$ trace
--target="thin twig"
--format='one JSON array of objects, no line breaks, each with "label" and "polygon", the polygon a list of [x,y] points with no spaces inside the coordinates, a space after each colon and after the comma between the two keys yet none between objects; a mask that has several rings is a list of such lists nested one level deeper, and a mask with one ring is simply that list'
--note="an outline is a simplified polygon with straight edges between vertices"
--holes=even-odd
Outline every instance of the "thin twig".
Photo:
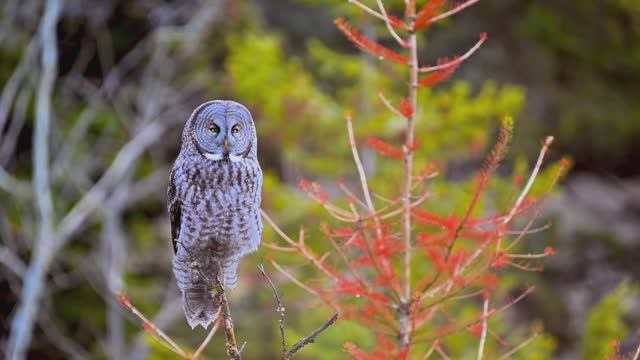
[{"label": "thin twig", "polygon": [[484,300],[483,307],[483,312],[482,331],[478,349],[478,354],[477,358],[478,360],[482,360],[483,359],[485,343],[486,343],[487,327],[488,315],[487,317],[488,312],[489,298],[487,295]]},{"label": "thin twig", "polygon": [[353,4],[360,8],[371,15],[382,20],[386,22],[386,17],[372,9],[358,1],[359,0],[348,0],[348,2]]},{"label": "thin twig", "polygon": [[445,353],[444,352],[440,347],[441,346],[437,346],[435,349],[442,358],[446,360],[450,360],[449,356]]},{"label": "thin twig", "polygon": [[204,340],[200,345],[196,351],[190,358],[194,360],[195,360],[202,354],[213,337],[213,336],[219,327],[220,326],[221,318],[218,318],[214,323],[213,327]]},{"label": "thin twig", "polygon": [[384,21],[386,25],[388,31],[393,38],[397,41],[400,46],[406,47],[406,43],[397,33],[394,29],[390,21],[383,4],[381,0],[377,0],[378,7],[380,11],[384,18]]},{"label": "thin twig", "polygon": [[51,106],[54,84],[57,76],[58,62],[57,35],[56,29],[62,8],[62,0],[49,0],[46,5],[38,36],[42,50],[40,59],[42,68],[42,73],[38,89],[36,109],[36,120],[33,141],[33,188],[39,215],[38,233],[31,264],[26,274],[21,296],[22,300],[13,319],[6,354],[8,359],[23,359],[31,341],[37,306],[41,296],[44,285],[44,273],[46,273],[46,254],[52,251],[51,247],[53,230],[54,212],[49,173],[49,145],[51,117]]},{"label": "thin twig", "polygon": [[318,336],[337,321],[338,317],[338,313],[336,313],[330,318],[316,330],[306,337],[302,339],[291,348],[287,353],[285,357],[286,360],[290,359],[294,355],[300,350],[304,347],[309,344],[314,343]]},{"label": "thin twig", "polygon": [[549,147],[554,141],[554,136],[548,136],[545,140],[534,168],[523,191],[522,191],[507,217],[503,221],[504,224],[508,224],[511,220],[520,206],[525,197],[531,188],[535,180],[540,169],[545,155]]},{"label": "thin twig", "polygon": [[405,118],[405,114],[404,116],[399,110],[394,107],[384,95],[383,91],[378,91],[378,96],[386,107],[397,116],[401,118]]},{"label": "thin twig", "polygon": [[276,302],[276,311],[279,313],[280,319],[278,320],[281,339],[281,344],[282,358],[285,359],[286,357],[286,351],[285,328],[285,308],[282,302],[282,300],[274,284],[267,274],[262,264],[258,265],[259,270],[263,276],[268,282],[273,291]]},{"label": "thin twig", "polygon": [[515,353],[523,348],[529,344],[534,340],[540,335],[539,333],[535,333],[535,334],[528,338],[527,340],[515,347],[511,350],[496,360],[504,360],[509,358]]},{"label": "thin twig", "polygon": [[439,339],[435,339],[431,346],[425,354],[425,355],[422,360],[427,360],[433,353],[439,345]]},{"label": "thin twig", "polygon": [[[184,358],[188,357],[185,351],[158,327],[151,321],[139,310],[133,305],[127,295],[118,291],[115,295],[119,302],[129,311],[135,316],[141,320],[143,329],[162,344]],[[155,338],[156,334],[160,338]]]},{"label": "thin twig", "polygon": [[640,357],[640,344],[639,344],[632,359],[633,360],[638,360]]},{"label": "thin twig", "polygon": [[433,23],[440,20],[448,17],[453,15],[474,4],[478,2],[480,0],[470,0],[460,5],[456,6],[452,9],[451,10],[434,17],[429,20],[429,23]]},{"label": "thin twig", "polygon": [[452,66],[456,66],[468,58],[479,49],[482,44],[486,41],[486,37],[482,36],[478,42],[462,56],[458,57],[453,60],[440,65],[420,67],[418,72],[431,72],[448,68]]},{"label": "thin twig", "polygon": [[[533,184],[541,167],[544,157],[549,147],[554,141],[554,136],[548,136],[545,140],[542,147],[538,158],[535,166],[531,174],[525,187],[519,196],[511,210],[507,216],[503,219],[503,224],[508,224],[512,219],[518,210],[520,206]],[[496,252],[500,252],[502,243],[502,236],[499,236],[496,248]]]}]

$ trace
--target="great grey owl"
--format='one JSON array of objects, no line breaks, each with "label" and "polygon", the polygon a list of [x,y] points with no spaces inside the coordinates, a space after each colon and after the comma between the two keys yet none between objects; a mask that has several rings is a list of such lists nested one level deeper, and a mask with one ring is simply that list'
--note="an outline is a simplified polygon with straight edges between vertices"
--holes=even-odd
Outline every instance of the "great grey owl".
[{"label": "great grey owl", "polygon": [[183,132],[181,149],[172,169],[168,191],[168,204],[174,253],[173,268],[182,297],[184,309],[189,325],[193,328],[200,324],[205,328],[217,318],[220,308],[215,291],[215,278],[219,279],[227,289],[236,287],[238,266],[242,257],[258,249],[263,229],[260,214],[262,183],[262,172],[257,159],[257,140],[255,127],[250,112],[242,105],[233,101],[215,100],[204,103],[196,108],[185,125]]}]

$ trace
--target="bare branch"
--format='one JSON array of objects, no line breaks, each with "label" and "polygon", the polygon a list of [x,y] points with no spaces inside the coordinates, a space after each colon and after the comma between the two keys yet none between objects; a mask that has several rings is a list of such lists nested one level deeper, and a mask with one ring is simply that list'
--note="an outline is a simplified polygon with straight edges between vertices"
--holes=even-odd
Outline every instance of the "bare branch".
[{"label": "bare branch", "polygon": [[397,33],[394,29],[390,21],[383,4],[381,0],[377,0],[378,7],[382,15],[388,31],[393,38],[397,41],[400,46],[406,47],[406,43]]},{"label": "bare branch", "polygon": [[454,66],[458,66],[459,64],[467,59],[477,51],[480,47],[486,40],[486,36],[483,34],[478,42],[470,49],[463,55],[443,64],[432,66],[419,67],[419,72],[431,72],[445,69]]},{"label": "bare branch", "polygon": [[258,268],[263,276],[268,282],[273,291],[276,302],[276,310],[279,314],[280,318],[278,321],[280,334],[281,338],[281,342],[282,358],[285,359],[287,350],[285,335],[285,308],[283,304],[280,296],[274,284],[267,274],[262,263],[258,267]]},{"label": "bare branch", "polygon": [[537,331],[530,337],[522,343],[512,349],[499,358],[497,359],[500,360],[505,360],[511,357],[511,355],[512,355],[520,350],[529,344],[534,340],[540,335]]},{"label": "bare branch", "polygon": [[190,358],[195,360],[196,359],[202,354],[213,337],[213,336],[219,327],[221,322],[221,317],[214,322],[214,323],[213,327],[204,340],[200,345],[196,351]]},{"label": "bare branch", "polygon": [[429,23],[433,23],[453,15],[463,10],[468,7],[473,5],[479,1],[480,0],[469,0],[459,5],[454,6],[454,8],[449,11],[446,12],[434,17],[429,20]]},{"label": "bare branch", "polygon": [[339,315],[336,313],[317,329],[312,333],[308,336],[302,339],[291,348],[286,354],[285,359],[289,359],[296,353],[304,347],[309,344],[314,343],[318,336],[337,321]]},{"label": "bare branch", "polygon": [[36,307],[41,295],[46,265],[37,259],[46,258],[46,252],[50,251],[53,229],[53,204],[50,186],[48,158],[49,158],[49,134],[51,118],[51,98],[54,84],[57,74],[58,58],[56,29],[62,6],[62,0],[48,0],[46,6],[38,36],[42,46],[41,57],[42,74],[38,90],[35,131],[33,145],[34,180],[33,184],[39,216],[39,225],[37,243],[34,247],[34,267],[30,266],[26,274],[23,289],[21,296],[22,302],[19,306],[11,325],[11,333],[7,347],[7,356],[11,359],[23,359],[31,340],[34,321],[37,311]]},{"label": "bare branch", "polygon": [[488,310],[489,298],[487,295],[484,300],[483,307],[483,312],[482,331],[478,349],[478,354],[477,358],[478,360],[482,360],[483,358],[487,332]]}]

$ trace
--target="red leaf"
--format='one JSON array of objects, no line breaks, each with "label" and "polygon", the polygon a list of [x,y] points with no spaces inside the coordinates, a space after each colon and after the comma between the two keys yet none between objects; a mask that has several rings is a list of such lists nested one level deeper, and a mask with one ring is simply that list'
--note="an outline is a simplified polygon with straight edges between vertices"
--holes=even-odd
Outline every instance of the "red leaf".
[{"label": "red leaf", "polygon": [[415,208],[411,210],[412,215],[417,219],[427,224],[440,226],[444,228],[448,228],[451,227],[451,219],[442,217],[426,211],[419,209]]},{"label": "red leaf", "polygon": [[414,110],[410,100],[406,98],[401,98],[400,100],[399,109],[400,113],[401,113],[407,118],[411,118],[413,115]]},{"label": "red leaf", "polygon": [[470,333],[476,336],[481,336],[482,332],[482,325],[480,324],[476,324],[469,326],[467,329]]},{"label": "red leaf", "polygon": [[339,237],[347,237],[351,236],[354,232],[353,228],[349,227],[345,227],[338,229],[334,234],[334,236]]},{"label": "red leaf", "polygon": [[447,266],[443,258],[439,252],[437,250],[433,249],[429,249],[428,251],[427,249],[427,254],[431,260],[432,260],[438,271],[442,271],[446,269]]},{"label": "red leaf", "polygon": [[461,62],[455,58],[454,59],[440,58],[436,64],[441,65],[452,62],[452,65],[442,69],[434,71],[419,81],[419,85],[425,87],[431,87],[436,85],[449,79],[455,71],[459,66]]},{"label": "red leaf", "polygon": [[368,248],[367,243],[365,242],[363,237],[359,235],[356,235],[344,244],[348,246],[352,245],[358,248],[365,250]]},{"label": "red leaf", "polygon": [[387,15],[389,22],[393,27],[398,28],[406,28],[406,24],[400,19],[392,15],[387,14]]},{"label": "red leaf", "polygon": [[362,266],[365,267],[369,266],[369,267],[374,265],[373,259],[369,256],[367,255],[363,255],[350,262],[352,265],[358,267]]},{"label": "red leaf", "polygon": [[337,18],[334,22],[337,26],[349,40],[355,44],[364,51],[376,56],[382,57],[404,65],[409,64],[409,59],[371,40],[353,28],[342,18]]},{"label": "red leaf", "polygon": [[549,246],[546,246],[544,250],[544,255],[549,256],[555,254],[555,249],[553,247]]},{"label": "red leaf", "polygon": [[440,11],[446,4],[446,0],[430,0],[422,6],[418,12],[416,16],[415,29],[419,30],[429,25],[431,19],[435,16],[436,12]]},{"label": "red leaf", "polygon": [[307,180],[305,179],[301,179],[299,183],[299,187],[304,191],[306,192],[310,191],[311,187],[311,183]]},{"label": "red leaf", "polygon": [[342,278],[334,285],[333,290],[337,293],[343,295],[362,295],[365,293],[365,289],[359,284],[355,282],[350,281],[346,279]]},{"label": "red leaf", "polygon": [[492,267],[499,269],[505,268],[509,263],[508,257],[503,254],[499,254],[497,255],[496,255],[491,264]]},{"label": "red leaf", "polygon": [[499,279],[497,275],[493,273],[487,273],[480,279],[480,283],[482,287],[492,290],[497,288],[499,283]]},{"label": "red leaf", "polygon": [[402,151],[383,141],[373,137],[369,137],[367,140],[367,145],[382,155],[383,155],[399,159],[403,159],[404,155]]},{"label": "red leaf", "polygon": [[377,360],[361,349],[358,346],[351,342],[348,342],[344,344],[344,348],[345,350],[353,359],[358,360]]}]

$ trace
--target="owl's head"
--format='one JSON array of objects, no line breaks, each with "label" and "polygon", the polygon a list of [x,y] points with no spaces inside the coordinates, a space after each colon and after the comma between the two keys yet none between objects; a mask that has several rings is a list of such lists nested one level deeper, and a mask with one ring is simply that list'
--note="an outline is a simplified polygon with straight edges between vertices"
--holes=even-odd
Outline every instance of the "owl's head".
[{"label": "owl's head", "polygon": [[183,135],[183,143],[187,142],[195,147],[199,154],[208,159],[216,161],[226,159],[236,162],[247,158],[256,159],[257,149],[257,143],[255,127],[250,112],[242,105],[236,102],[227,100],[214,100],[205,103],[196,108],[186,125]]}]

